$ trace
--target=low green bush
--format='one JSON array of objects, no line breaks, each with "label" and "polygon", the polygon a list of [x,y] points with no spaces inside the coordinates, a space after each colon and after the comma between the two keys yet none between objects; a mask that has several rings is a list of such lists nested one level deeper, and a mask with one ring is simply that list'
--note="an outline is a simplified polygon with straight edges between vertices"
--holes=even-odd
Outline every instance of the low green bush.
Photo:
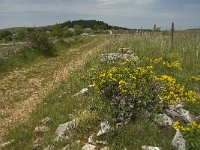
[{"label": "low green bush", "polygon": [[35,29],[29,33],[28,36],[29,47],[34,50],[36,50],[40,52],[46,56],[55,56],[56,54],[56,50],[52,42],[49,40],[48,35],[46,32],[40,31]]}]

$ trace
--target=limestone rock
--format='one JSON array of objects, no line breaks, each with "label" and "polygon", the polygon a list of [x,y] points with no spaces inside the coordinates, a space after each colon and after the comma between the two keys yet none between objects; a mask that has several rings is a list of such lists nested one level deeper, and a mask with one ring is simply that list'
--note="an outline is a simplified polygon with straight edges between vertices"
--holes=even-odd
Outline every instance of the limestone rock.
[{"label": "limestone rock", "polygon": [[73,95],[74,96],[80,96],[88,94],[89,90],[94,87],[96,86],[94,85],[90,85],[88,86],[85,88],[84,88],[79,92]]},{"label": "limestone rock", "polygon": [[0,150],[6,147],[7,146],[8,146],[14,142],[14,139],[10,140],[12,141],[8,141],[4,143],[0,144]]},{"label": "limestone rock", "polygon": [[56,148],[52,145],[48,145],[45,149],[44,147],[44,150],[54,150]]},{"label": "limestone rock", "polygon": [[186,122],[188,123],[192,123],[194,120],[192,117],[192,116],[189,111],[182,108],[181,108],[179,109],[178,110],[178,111]]},{"label": "limestone rock", "polygon": [[142,146],[142,150],[160,150],[160,148],[158,147],[146,146]]},{"label": "limestone rock", "polygon": [[172,141],[172,144],[175,149],[176,150],[186,150],[186,142],[184,138],[183,139],[183,135],[182,135],[180,130],[177,130],[177,131]]},{"label": "limestone rock", "polygon": [[99,150],[109,150],[109,148],[108,147],[104,147]]},{"label": "limestone rock", "polygon": [[118,52],[119,51],[121,53],[126,53],[131,49],[129,48],[119,48]]},{"label": "limestone rock", "polygon": [[104,122],[102,122],[101,125],[101,130],[99,130],[99,133],[98,131],[97,136],[100,136],[108,132],[111,128],[110,123],[109,125],[108,121]]},{"label": "limestone rock", "polygon": [[54,139],[54,141],[65,140],[70,138],[71,136],[72,138],[73,130],[76,126],[78,121],[76,119],[72,119],[74,120],[67,122],[63,124],[60,124],[56,130],[55,134],[58,136]]},{"label": "limestone rock", "polygon": [[156,121],[159,125],[164,126],[172,126],[173,125],[173,121],[172,118],[171,118],[164,113],[165,114],[158,114],[156,118]]},{"label": "limestone rock", "polygon": [[169,109],[165,109],[165,113],[175,121],[182,119],[182,117],[179,113],[174,110]]},{"label": "limestone rock", "polygon": [[89,136],[91,137],[88,138],[88,143],[93,144],[94,144],[94,138],[93,140],[94,136],[93,134]]},{"label": "limestone rock", "polygon": [[82,148],[82,150],[95,150],[96,146],[88,143],[86,143]]},{"label": "limestone rock", "polygon": [[46,125],[52,120],[48,117],[46,117],[40,121],[41,124]]},{"label": "limestone rock", "polygon": [[49,131],[50,130],[49,127],[45,126],[46,125],[40,125],[42,126],[37,126],[34,131],[34,133],[44,133]]},{"label": "limestone rock", "polygon": [[101,56],[101,60],[99,61],[104,62],[112,62],[119,61],[123,61],[128,59],[129,60],[138,61],[138,57],[134,55],[130,54],[115,53],[110,53],[106,54],[102,54]]},{"label": "limestone rock", "polygon": [[99,141],[97,139],[96,143],[98,144],[105,145],[109,144],[105,141]]},{"label": "limestone rock", "polygon": [[41,146],[41,144],[35,144],[32,146],[32,150],[38,150]]},{"label": "limestone rock", "polygon": [[60,150],[69,150],[71,148],[69,147],[71,146],[67,145]]},{"label": "limestone rock", "polygon": [[180,122],[180,120],[184,121],[188,123],[193,123],[191,122],[195,121],[196,117],[194,115],[190,114],[191,113],[187,110],[186,110],[180,106],[181,107],[177,107],[174,109],[166,109],[165,111],[168,116],[169,116],[175,121],[179,120]]},{"label": "limestone rock", "polygon": [[87,94],[89,90],[88,88],[83,88],[81,91],[73,95],[75,96],[79,96]]}]

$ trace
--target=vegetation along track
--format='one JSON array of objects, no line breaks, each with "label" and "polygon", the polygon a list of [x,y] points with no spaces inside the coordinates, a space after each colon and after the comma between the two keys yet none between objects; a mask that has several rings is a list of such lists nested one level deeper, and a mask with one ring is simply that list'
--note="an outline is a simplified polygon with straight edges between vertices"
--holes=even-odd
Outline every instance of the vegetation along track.
[{"label": "vegetation along track", "polygon": [[0,126],[0,142],[2,141],[3,135],[5,135],[7,129],[12,126],[17,124],[23,122],[29,118],[31,112],[37,109],[37,107],[43,100],[47,95],[50,92],[58,86],[60,82],[64,80],[68,77],[70,73],[83,65],[85,61],[87,61],[90,56],[97,54],[99,50],[105,46],[109,41],[109,37],[98,37],[88,43],[82,45],[79,47],[74,49],[70,49],[70,50],[63,53],[57,57],[48,59],[42,62],[33,65],[28,68],[24,69],[18,69],[12,72],[8,75],[3,77],[0,81]]}]

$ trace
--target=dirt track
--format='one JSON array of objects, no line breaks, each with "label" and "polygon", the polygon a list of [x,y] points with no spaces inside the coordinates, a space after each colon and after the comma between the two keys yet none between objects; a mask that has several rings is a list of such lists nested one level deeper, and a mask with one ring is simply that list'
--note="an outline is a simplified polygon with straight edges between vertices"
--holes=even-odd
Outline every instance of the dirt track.
[{"label": "dirt track", "polygon": [[[26,121],[29,117],[32,112],[36,110],[37,107],[50,92],[64,80],[69,76],[71,72],[77,69],[83,65],[88,60],[89,56],[97,54],[99,49],[100,49],[108,43],[108,38],[102,37],[94,40],[75,49],[71,49],[68,53],[61,55],[55,58],[48,59],[43,62],[38,63],[33,65],[28,68],[24,69],[18,69],[12,72],[8,75],[1,79],[0,80],[0,142],[2,142],[7,129],[19,123]],[[74,59],[65,59],[69,54]]]}]

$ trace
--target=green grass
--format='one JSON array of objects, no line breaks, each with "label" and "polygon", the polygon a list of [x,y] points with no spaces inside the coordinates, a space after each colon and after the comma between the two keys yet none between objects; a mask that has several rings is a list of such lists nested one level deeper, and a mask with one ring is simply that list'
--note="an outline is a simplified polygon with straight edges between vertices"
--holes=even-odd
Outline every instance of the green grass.
[{"label": "green grass", "polygon": [[[37,63],[49,58],[50,57],[45,56],[41,53],[39,51],[31,50],[29,51],[25,49],[24,51],[23,48],[24,50],[23,46],[20,46],[17,45],[13,46],[7,46],[6,49],[1,48],[0,49],[2,49],[1,52],[10,51],[14,51],[9,53],[9,57],[6,59],[0,59],[0,75],[5,75],[5,74],[14,70],[17,68],[19,69],[22,68],[26,68],[33,64]],[[92,38],[82,37],[71,37],[73,38],[69,38],[68,41],[63,41],[61,40],[59,41],[55,44],[55,48],[57,49],[57,55],[62,55],[62,53],[66,53],[67,49],[77,47],[84,43],[86,43],[92,40]],[[15,48],[16,49],[21,49],[19,50],[15,52],[14,53]]]},{"label": "green grass", "polygon": [[[47,116],[51,118],[50,127],[50,131],[42,135],[43,140],[41,149],[52,143],[55,131],[59,124],[72,120],[71,114],[77,117],[81,116],[81,113],[85,111],[89,112],[89,118],[83,119],[81,123],[76,130],[76,135],[73,139],[59,143],[55,145],[57,149],[64,147],[67,144],[71,144],[73,149],[78,150],[87,140],[90,135],[98,131],[98,125],[103,121],[108,120],[112,123],[112,114],[113,110],[108,105],[106,100],[99,95],[94,89],[88,95],[79,97],[73,97],[71,96],[83,88],[91,84],[91,73],[90,68],[105,69],[113,66],[105,65],[100,63],[98,57],[94,57],[85,64],[84,67],[72,73],[70,77],[59,85],[54,91],[48,95],[42,104],[38,107],[37,111],[33,113],[28,121],[15,127],[14,129],[11,129],[6,137],[7,140],[15,139],[14,143],[7,148],[16,150],[31,149],[36,136],[33,132],[39,121]],[[144,34],[143,36],[137,35],[127,35],[115,36],[109,44],[100,51],[105,52],[115,52],[120,47],[130,47],[137,56],[143,61],[139,62],[141,66],[149,65],[149,62],[145,61],[145,58],[157,58],[162,57],[167,61],[171,62],[177,60],[181,62],[182,70],[172,70],[157,66],[155,66],[155,72],[158,74],[166,74],[171,75],[176,78],[179,83],[186,86],[187,89],[191,89],[199,92],[200,85],[193,83],[189,83],[188,78],[193,75],[195,76],[200,74],[200,60],[196,55],[197,51],[199,52],[198,42],[200,37],[199,32],[193,36],[194,33],[179,32],[175,34],[174,50],[170,50],[170,37],[165,35],[158,35]],[[114,129],[103,137],[99,139],[108,141],[108,147],[112,150],[120,150],[124,148],[131,149],[140,150],[142,145],[148,145],[161,147],[165,150],[171,150],[171,141],[175,133],[175,129],[160,127],[151,119],[147,119],[141,114],[136,121],[130,123],[118,129]],[[200,107],[199,105],[187,105],[188,109],[192,112],[199,113]],[[59,47],[64,51],[65,47],[63,44]],[[77,144],[76,140],[80,140],[80,144]]]},{"label": "green grass", "polygon": [[[50,125],[51,131],[45,135],[45,139],[46,139],[45,145],[46,145],[51,142],[52,142],[52,138],[56,129],[58,125],[67,121],[71,120],[69,113],[70,114],[76,114],[79,110],[90,109],[90,107],[95,107],[96,104],[101,103],[98,105],[103,105],[101,101],[97,99],[98,95],[88,95],[85,97],[79,98],[81,97],[70,97],[74,94],[80,90],[84,87],[90,84],[88,80],[88,75],[85,68],[82,69],[77,71],[72,74],[68,80],[60,84],[60,86],[51,93],[45,100],[43,104],[39,107],[38,108],[37,112],[34,113],[29,121],[21,125],[10,131],[8,138],[9,139],[11,138],[16,139],[15,144],[8,148],[13,149],[29,149],[33,143],[34,137],[33,131],[39,121],[40,120],[45,117],[48,116],[52,119],[52,121]],[[89,65],[87,69],[91,67]],[[19,132],[20,134],[22,136],[19,136]]]}]

